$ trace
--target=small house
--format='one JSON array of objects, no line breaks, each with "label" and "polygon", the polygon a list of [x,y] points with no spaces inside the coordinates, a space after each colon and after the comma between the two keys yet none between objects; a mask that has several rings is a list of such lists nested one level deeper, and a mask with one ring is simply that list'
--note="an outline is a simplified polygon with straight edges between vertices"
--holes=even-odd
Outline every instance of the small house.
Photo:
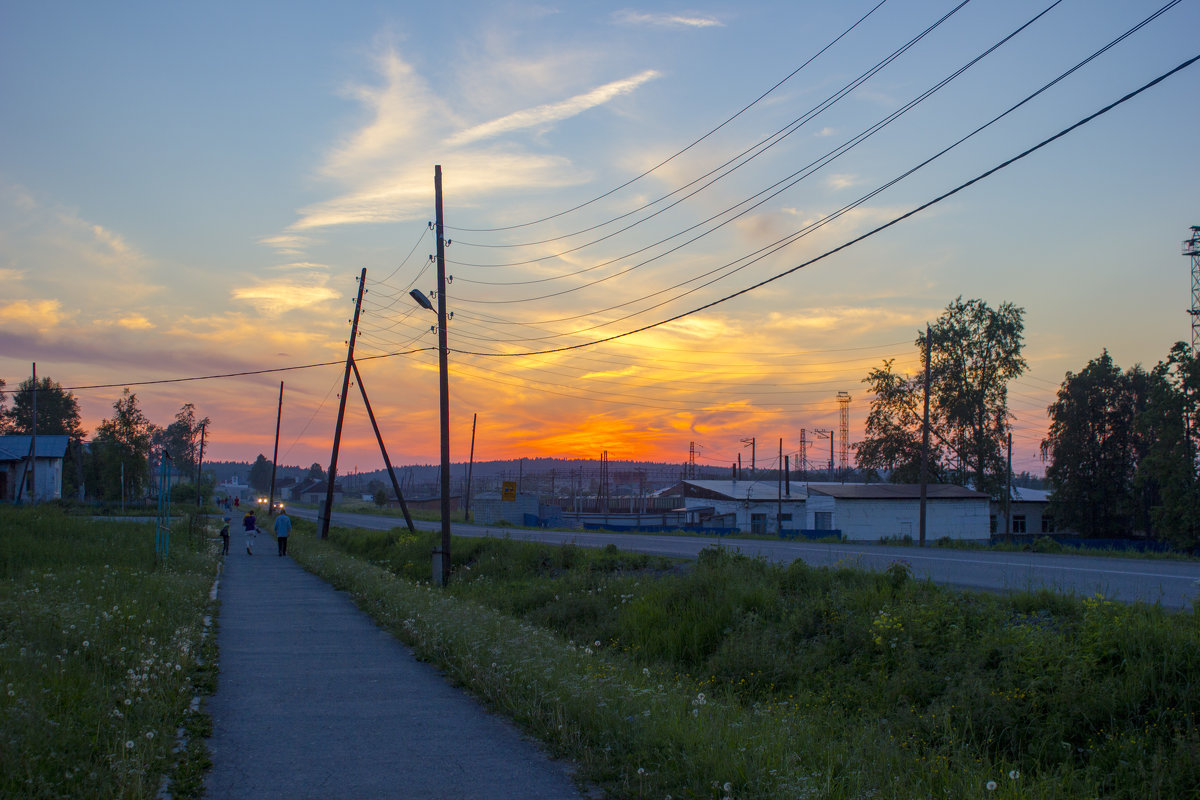
[{"label": "small house", "polygon": [[[45,435],[34,437],[30,435],[0,435],[0,502],[36,502],[62,499],[63,464],[69,443],[69,437],[65,435]],[[36,437],[36,453],[33,447]]]}]

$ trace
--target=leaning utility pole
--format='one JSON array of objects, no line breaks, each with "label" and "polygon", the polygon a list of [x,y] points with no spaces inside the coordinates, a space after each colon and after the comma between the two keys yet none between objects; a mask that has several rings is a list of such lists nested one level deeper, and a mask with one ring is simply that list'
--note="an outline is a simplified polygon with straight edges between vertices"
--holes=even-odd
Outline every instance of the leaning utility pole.
[{"label": "leaning utility pole", "polygon": [[276,477],[281,418],[284,383],[285,382],[281,381],[277,409],[277,421],[272,462],[272,469],[268,507],[268,515],[273,515],[274,503],[274,494],[276,483]]},{"label": "leaning utility pole", "polygon": [[336,425],[330,466],[327,476],[327,486],[326,497],[320,520],[320,538],[324,539],[328,536],[341,433],[343,425],[349,383],[353,362],[353,355],[365,286],[366,268],[362,268],[359,280],[359,286],[348,346],[348,351]]},{"label": "leaning utility pole", "polygon": [[362,395],[367,412],[384,460],[386,470],[392,484],[408,527],[411,533],[416,531],[408,508],[398,483],[379,428],[368,397],[360,374],[357,368],[356,362],[352,361],[351,366]]}]

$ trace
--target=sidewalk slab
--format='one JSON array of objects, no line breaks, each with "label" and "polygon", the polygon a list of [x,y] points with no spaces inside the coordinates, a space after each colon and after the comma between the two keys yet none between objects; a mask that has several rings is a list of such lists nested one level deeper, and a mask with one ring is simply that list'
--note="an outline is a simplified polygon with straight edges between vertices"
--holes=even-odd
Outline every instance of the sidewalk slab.
[{"label": "sidewalk slab", "polygon": [[487,712],[474,698],[448,684],[443,675],[378,626],[343,593],[302,569],[288,557],[277,557],[272,539],[260,537],[253,557],[234,547],[226,558],[219,590],[218,644],[220,649],[219,686],[206,705],[213,721],[213,735],[208,741],[214,766],[205,780],[208,800],[297,798],[363,800],[374,798],[493,800],[578,800],[583,797],[570,778],[570,765],[553,760],[512,724]]}]

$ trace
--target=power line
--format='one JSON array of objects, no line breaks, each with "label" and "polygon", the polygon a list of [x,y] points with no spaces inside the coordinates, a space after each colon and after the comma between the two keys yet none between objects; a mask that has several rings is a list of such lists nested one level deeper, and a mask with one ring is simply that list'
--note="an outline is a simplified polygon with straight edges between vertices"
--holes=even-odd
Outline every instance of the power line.
[{"label": "power line", "polygon": [[789,74],[757,98],[720,124],[663,161],[622,184],[592,199],[566,210],[529,222],[515,225],[492,228],[457,228],[450,226],[443,226],[451,230],[460,230],[466,232],[497,232],[527,227],[549,221],[588,206],[621,190],[656,171],[704,141],[735,120],[797,74],[809,64],[850,33],[884,4],[886,0],[881,1],[844,31]]},{"label": "power line", "polygon": [[[63,391],[78,391],[178,383],[251,376],[309,369],[330,366],[343,366],[346,361],[342,360],[301,365],[217,374],[166,379],[144,380],[107,384],[88,385],[61,387]],[[360,361],[401,356],[436,349],[430,347],[416,349],[404,352],[395,352],[359,358]],[[21,389],[0,390],[0,394],[17,393]]]},{"label": "power line", "polygon": [[525,353],[509,353],[489,354],[455,351],[461,354],[482,355],[515,356],[561,352],[588,347],[640,333],[687,317],[751,292],[835,254],[922,212],[1021,160],[1146,91],[1200,60],[1199,54],[1115,101],[1048,138],[935,198],[824,253],[740,290],[674,316],[628,331],[588,342]]}]

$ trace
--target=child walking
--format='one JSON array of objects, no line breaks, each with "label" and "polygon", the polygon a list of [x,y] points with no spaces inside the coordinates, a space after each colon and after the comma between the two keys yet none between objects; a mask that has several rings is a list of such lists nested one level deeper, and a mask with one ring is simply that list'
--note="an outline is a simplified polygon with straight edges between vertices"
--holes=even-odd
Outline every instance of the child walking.
[{"label": "child walking", "polygon": [[249,510],[245,515],[242,522],[246,536],[246,549],[248,555],[253,555],[252,548],[254,543],[257,526],[257,522],[253,510]]}]

